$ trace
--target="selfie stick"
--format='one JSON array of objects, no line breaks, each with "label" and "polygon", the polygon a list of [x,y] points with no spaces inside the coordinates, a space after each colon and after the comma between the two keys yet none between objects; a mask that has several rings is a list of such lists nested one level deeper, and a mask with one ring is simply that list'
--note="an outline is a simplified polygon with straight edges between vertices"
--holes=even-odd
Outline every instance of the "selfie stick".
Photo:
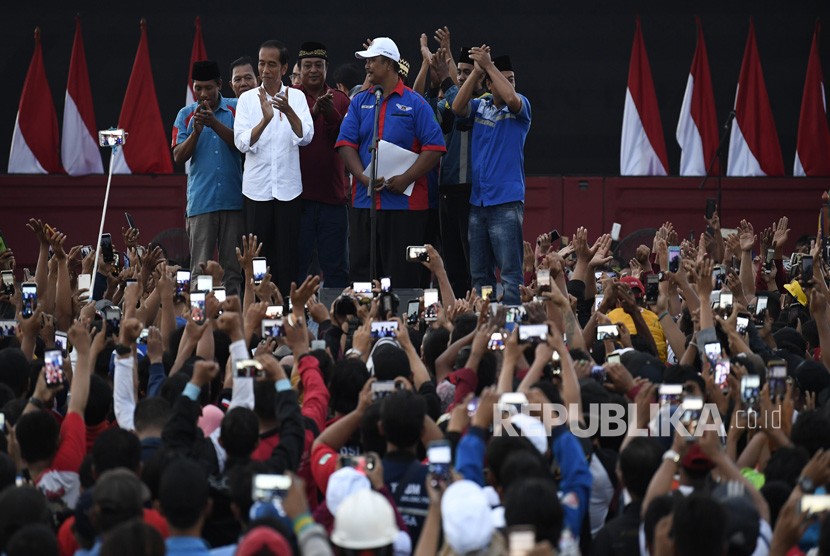
[{"label": "selfie stick", "polygon": [[89,292],[89,298],[94,300],[94,293],[101,247],[101,239],[103,232],[106,215],[113,172],[113,160],[117,149],[125,144],[127,136],[127,132],[122,129],[111,129],[98,131],[100,147],[109,147],[111,150],[108,175],[102,212],[96,246],[93,270],[91,280],[91,286],[92,291]]}]

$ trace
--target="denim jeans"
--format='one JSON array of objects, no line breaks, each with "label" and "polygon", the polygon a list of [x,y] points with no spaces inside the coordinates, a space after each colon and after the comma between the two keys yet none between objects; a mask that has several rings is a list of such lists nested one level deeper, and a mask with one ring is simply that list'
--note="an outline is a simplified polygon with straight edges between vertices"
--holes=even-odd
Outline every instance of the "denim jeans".
[{"label": "denim jeans", "polygon": [[495,271],[496,267],[500,268],[502,286],[504,291],[502,302],[509,305],[521,304],[519,287],[523,282],[522,264],[523,260],[523,202],[517,201],[489,207],[471,206],[469,218],[469,242],[471,277],[473,286],[480,294],[482,285],[492,285],[495,291],[496,284]]},{"label": "denim jeans", "polygon": [[298,253],[299,267],[298,285],[306,278],[313,256],[315,248],[326,287],[345,288],[349,282],[348,208],[344,205],[331,205],[313,201],[303,200],[300,220]]}]

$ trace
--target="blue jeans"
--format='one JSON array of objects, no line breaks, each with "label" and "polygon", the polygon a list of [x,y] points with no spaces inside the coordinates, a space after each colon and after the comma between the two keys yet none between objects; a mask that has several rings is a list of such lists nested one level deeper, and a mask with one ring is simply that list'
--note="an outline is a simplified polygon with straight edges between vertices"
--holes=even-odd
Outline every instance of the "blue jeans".
[{"label": "blue jeans", "polygon": [[313,201],[303,200],[300,220],[298,253],[299,267],[298,285],[306,278],[315,248],[326,287],[345,288],[349,283],[349,252],[348,239],[349,235],[348,216],[348,209],[346,205],[331,205]]},{"label": "blue jeans", "polygon": [[468,238],[469,237],[471,279],[473,287],[480,293],[482,285],[492,285],[495,291],[496,284],[495,271],[496,267],[500,268],[502,285],[504,292],[502,302],[508,305],[517,305],[521,303],[519,287],[523,282],[522,264],[523,260],[523,202],[518,201],[487,207],[470,206]]}]

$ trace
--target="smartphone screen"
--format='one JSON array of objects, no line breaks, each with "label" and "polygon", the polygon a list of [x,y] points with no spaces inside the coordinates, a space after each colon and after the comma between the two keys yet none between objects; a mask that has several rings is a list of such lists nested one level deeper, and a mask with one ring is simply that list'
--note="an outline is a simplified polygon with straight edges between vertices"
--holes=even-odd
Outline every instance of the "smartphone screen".
[{"label": "smartphone screen", "polygon": [[54,341],[56,346],[61,349],[63,354],[67,354],[68,344],[67,332],[55,331]]},{"label": "smartphone screen", "polygon": [[267,474],[256,474],[251,482],[252,486],[252,490],[251,497],[254,502],[272,502],[276,500],[282,500],[286,495],[291,487],[292,482],[291,477],[287,475]]},{"label": "smartphone screen", "polygon": [[226,299],[226,291],[225,287],[214,287],[212,291],[213,291],[215,297],[218,302],[224,302]]},{"label": "smartphone screen", "polygon": [[371,388],[373,399],[376,400],[387,396],[393,393],[397,388],[397,384],[393,381],[377,381],[371,384]]},{"label": "smartphone screen", "polygon": [[49,350],[44,353],[44,374],[46,385],[51,388],[63,384],[65,379],[62,367],[63,365],[63,356],[62,351],[58,349],[59,350]]},{"label": "smartphone screen", "polygon": [[80,274],[77,281],[78,285],[78,290],[88,290],[87,297],[92,293],[88,291],[91,289],[91,274]]},{"label": "smartphone screen", "polygon": [[202,290],[198,292],[192,292],[190,296],[191,314],[190,312],[191,319],[197,324],[204,324],[206,319],[205,308],[205,294]]},{"label": "smartphone screen", "polygon": [[437,304],[438,302],[439,293],[437,289],[424,289],[424,306],[427,307]]},{"label": "smartphone screen", "polygon": [[659,405],[679,405],[683,399],[683,384],[663,384],[659,386],[658,395]]},{"label": "smartphone screen", "polygon": [[379,322],[371,322],[371,336],[373,339],[388,338],[396,338],[398,329],[398,321],[383,321]]},{"label": "smartphone screen", "polygon": [[678,272],[680,265],[680,257],[681,255],[679,246],[668,246],[669,264],[669,272]]},{"label": "smartphone screen", "polygon": [[104,315],[107,325],[107,335],[117,337],[120,333],[120,325],[122,313],[119,307],[115,306],[109,306],[104,309]]},{"label": "smartphone screen", "polygon": [[715,380],[715,384],[723,390],[727,389],[727,379],[730,373],[731,364],[730,360],[721,358],[715,362],[715,371],[714,376]]},{"label": "smartphone screen", "polygon": [[429,256],[428,258],[427,248],[424,246],[408,246],[406,252],[406,258],[408,262],[429,262]]},{"label": "smartphone screen", "polygon": [[707,220],[711,220],[714,215],[716,211],[717,203],[717,198],[707,198],[706,203],[706,208],[705,215]]},{"label": "smartphone screen", "polygon": [[768,378],[770,398],[774,400],[777,398],[782,400],[786,393],[787,363],[783,360],[771,360],[767,363],[768,371]]},{"label": "smartphone screen", "polygon": [[22,289],[22,300],[23,304],[22,315],[25,318],[30,318],[33,314],[37,307],[38,296],[37,295],[37,285],[33,282],[27,282],[22,284],[21,291]]},{"label": "smartphone screen", "polygon": [[504,350],[504,338],[502,332],[493,332],[488,343],[488,349],[494,351],[500,351]]},{"label": "smartphone screen", "polygon": [[594,307],[594,312],[598,311],[604,299],[604,294],[598,294],[595,296]]},{"label": "smartphone screen", "polygon": [[722,348],[720,342],[716,342],[712,343],[706,343],[704,346],[704,351],[705,355],[710,362],[714,365],[715,362],[721,358],[722,354]]},{"label": "smartphone screen", "polygon": [[746,334],[747,329],[749,325],[750,320],[750,316],[746,313],[740,313],[737,317],[736,326],[737,332],[742,335]]},{"label": "smartphone screen", "polygon": [[813,257],[808,255],[803,255],[801,261],[801,278],[802,282],[805,282],[811,280],[813,276]]},{"label": "smartphone screen", "polygon": [[611,239],[614,241],[619,241],[620,234],[621,230],[621,224],[615,222],[612,226],[611,231]]},{"label": "smartphone screen", "polygon": [[127,212],[124,213],[129,229],[130,228],[136,228],[134,221],[131,215]]},{"label": "smartphone screen", "polygon": [[267,271],[266,259],[263,257],[255,257],[253,260],[253,278],[256,285],[260,284],[264,278]]},{"label": "smartphone screen", "polygon": [[767,308],[768,301],[768,297],[764,296],[757,297],[755,312],[756,319],[757,321],[757,317],[763,316]]},{"label": "smartphone screen", "polygon": [[266,308],[265,316],[270,319],[275,319],[279,318],[283,316],[283,310],[284,310],[283,306],[275,305],[271,305]]},{"label": "smartphone screen", "polygon": [[618,326],[614,324],[608,325],[601,325],[597,326],[597,341],[610,340],[616,340],[620,338]]},{"label": "smartphone screen", "polygon": [[213,277],[210,275],[199,275],[197,278],[197,291],[206,292],[212,291],[213,285]]},{"label": "smartphone screen", "polygon": [[654,273],[647,275],[646,288],[646,301],[654,303],[656,302],[659,296],[659,276]]},{"label": "smartphone screen", "polygon": [[452,460],[452,449],[449,441],[443,440],[437,440],[429,443],[427,450],[427,457],[429,464],[429,473],[434,484],[439,483],[447,483],[450,478],[450,468]]},{"label": "smartphone screen", "polygon": [[420,300],[409,300],[407,307],[407,312],[408,320],[411,324],[417,321],[418,315],[420,311]]},{"label": "smartphone screen", "polygon": [[262,338],[265,339],[273,337],[280,337],[285,335],[284,323],[282,318],[268,318],[262,320]]},{"label": "smartphone screen", "polygon": [[390,291],[391,289],[391,278],[389,277],[384,277],[380,279],[381,289],[381,291],[385,293]]},{"label": "smartphone screen", "polygon": [[113,249],[112,239],[110,233],[104,233],[101,237],[101,243],[100,243],[103,260],[108,263],[112,263],[115,262],[115,255]]},{"label": "smartphone screen", "polygon": [[743,402],[749,406],[753,406],[759,401],[760,381],[760,377],[756,375],[747,375],[742,378],[741,383],[741,398]]},{"label": "smartphone screen", "polygon": [[481,286],[481,295],[482,299],[486,300],[490,300],[492,296],[493,292],[493,287],[489,285],[483,285],[485,286]]},{"label": "smartphone screen", "polygon": [[176,295],[179,296],[190,292],[190,286],[191,274],[189,270],[178,270],[176,276],[177,287],[176,288]]},{"label": "smartphone screen", "polygon": [[545,341],[547,335],[549,331],[547,324],[530,324],[526,325],[519,325],[519,342],[538,342]]},{"label": "smartphone screen", "polygon": [[719,307],[726,311],[730,311],[732,307],[733,303],[733,294],[730,292],[721,292],[719,296]]}]

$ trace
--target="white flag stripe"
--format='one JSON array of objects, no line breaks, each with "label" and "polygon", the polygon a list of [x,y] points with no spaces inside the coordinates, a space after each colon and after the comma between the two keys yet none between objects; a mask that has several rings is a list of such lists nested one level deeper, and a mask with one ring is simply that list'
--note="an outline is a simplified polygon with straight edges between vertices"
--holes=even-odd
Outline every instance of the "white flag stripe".
[{"label": "white flag stripe", "polygon": [[751,150],[743,135],[737,117],[732,124],[729,147],[727,176],[766,176],[759,162]]},{"label": "white flag stripe", "polygon": [[653,175],[666,176],[666,170],[649,140],[630,91],[627,87],[622,130],[621,152],[620,157],[621,175]]},{"label": "white flag stripe", "polygon": [[40,163],[26,142],[19,126],[19,111],[15,121],[9,161],[8,170],[9,173],[28,174],[46,174],[48,173]]},{"label": "white flag stripe", "polygon": [[694,89],[694,78],[691,73],[688,78],[677,127],[676,138],[681,148],[680,176],[705,176],[707,169],[701,135],[691,113],[691,106]]},{"label": "white flag stripe", "polygon": [[67,90],[65,97],[65,105],[63,119],[62,150],[62,164],[69,175],[73,176],[103,173],[103,168],[100,151],[96,138],[91,135],[72,97]]},{"label": "white flag stripe", "polygon": [[132,174],[132,172],[128,165],[123,153],[124,147],[117,149],[112,155],[111,164],[113,165],[112,170],[112,174]]},{"label": "white flag stripe", "polygon": [[794,177],[805,177],[806,173],[802,165],[799,157],[797,152],[796,152],[794,164],[794,169],[793,173]]}]

